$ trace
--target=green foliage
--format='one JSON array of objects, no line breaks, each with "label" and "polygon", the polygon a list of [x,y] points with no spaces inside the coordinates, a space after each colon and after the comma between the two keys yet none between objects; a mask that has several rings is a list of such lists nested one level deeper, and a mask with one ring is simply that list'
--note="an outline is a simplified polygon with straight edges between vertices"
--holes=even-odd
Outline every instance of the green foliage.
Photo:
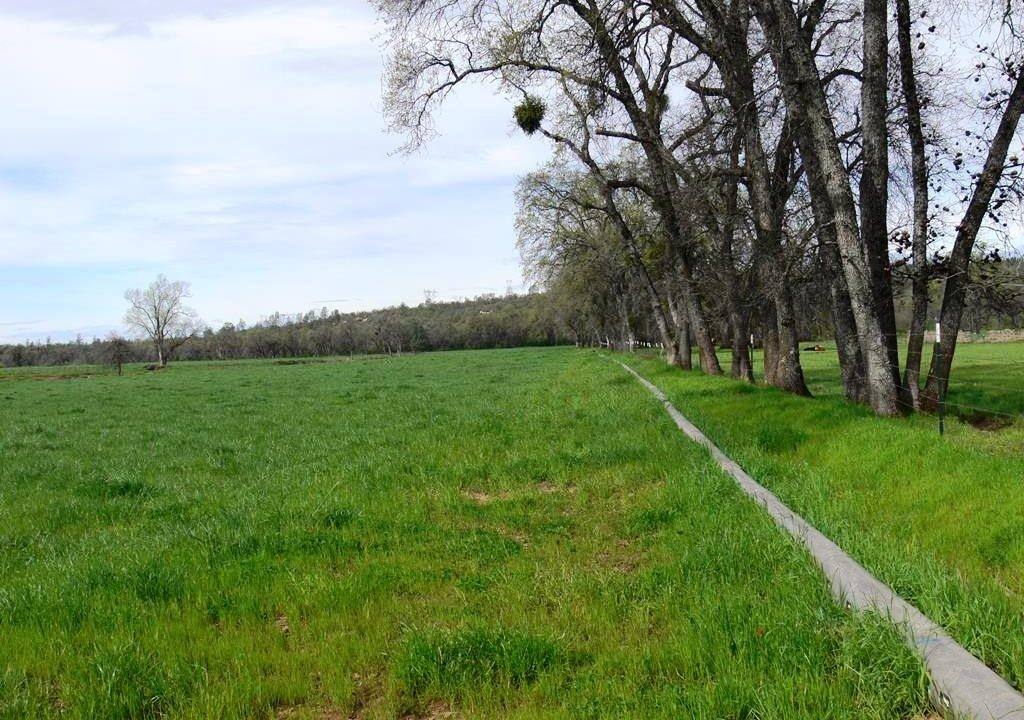
[{"label": "green foliage", "polygon": [[514,108],[514,117],[517,124],[524,133],[531,135],[538,131],[545,116],[546,110],[546,103],[540,98],[532,95],[528,95]]},{"label": "green foliage", "polygon": [[649,102],[652,108],[657,114],[662,115],[667,112],[671,105],[670,96],[666,93],[655,93],[650,96]]}]

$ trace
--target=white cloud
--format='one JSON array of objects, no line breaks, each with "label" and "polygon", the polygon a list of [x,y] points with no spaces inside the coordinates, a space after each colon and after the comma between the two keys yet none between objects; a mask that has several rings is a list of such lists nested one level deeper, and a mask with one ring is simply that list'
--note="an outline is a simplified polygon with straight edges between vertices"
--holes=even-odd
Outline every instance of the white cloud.
[{"label": "white cloud", "polygon": [[[227,12],[203,14],[204,3],[6,3],[0,11],[0,103],[6,110],[0,114],[0,323],[27,316],[44,318],[47,328],[98,326],[119,320],[125,283],[142,284],[158,271],[194,281],[197,308],[208,318],[233,319],[304,309],[320,297],[360,297],[365,305],[420,300],[423,287],[501,287],[520,276],[514,261],[512,189],[516,175],[534,168],[548,153],[544,143],[510,133],[510,104],[486,87],[465,88],[437,120],[441,136],[413,158],[394,155],[402,139],[386,135],[380,111],[380,31],[367,4],[351,0],[323,6],[235,2]],[[59,278],[62,303],[52,303],[52,288],[23,284],[16,294],[9,280],[36,277]]]}]

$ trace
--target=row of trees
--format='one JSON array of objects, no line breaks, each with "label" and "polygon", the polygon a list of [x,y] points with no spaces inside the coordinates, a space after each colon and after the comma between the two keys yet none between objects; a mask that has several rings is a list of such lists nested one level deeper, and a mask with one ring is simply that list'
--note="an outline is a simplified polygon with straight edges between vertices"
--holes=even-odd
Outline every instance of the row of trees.
[{"label": "row of trees", "polygon": [[[751,329],[764,345],[766,381],[794,393],[807,394],[800,359],[801,330],[818,322],[823,299],[837,347],[846,395],[886,416],[934,404],[949,375],[957,337],[976,283],[997,264],[1001,233],[1013,230],[1004,214],[1020,200],[1019,120],[1024,107],[1024,53],[1016,0],[949,4],[901,0],[376,0],[390,35],[385,105],[394,128],[408,135],[410,150],[430,136],[432,115],[457,86],[474,78],[491,83],[516,100],[515,121],[525,133],[545,137],[554,148],[551,165],[523,180],[519,194],[519,242],[530,271],[572,310],[565,324],[600,326],[627,341],[638,318],[654,326],[669,363],[687,367],[693,342],[705,373],[722,373],[714,346],[725,336],[732,350],[731,374],[751,380]],[[921,378],[925,333],[936,291],[945,349]],[[895,296],[904,284],[911,297],[908,345],[901,365]],[[969,23],[979,44],[964,49],[952,33]]]},{"label": "row of trees", "polygon": [[[641,292],[629,286],[629,265],[607,266],[620,285],[587,274],[602,271],[600,254],[589,262],[573,264],[572,271],[555,273],[546,292],[502,297],[486,296],[459,302],[429,302],[415,307],[401,306],[356,313],[323,310],[296,315],[275,314],[255,324],[229,323],[216,330],[202,325],[187,308],[184,315],[161,313],[164,344],[161,349],[155,323],[134,328],[135,341],[115,335],[102,339],[0,345],[0,365],[10,367],[39,365],[157,363],[171,358],[205,360],[309,357],[354,354],[399,354],[406,352],[568,344],[621,347],[660,346],[660,330]],[[1024,260],[1015,257],[1000,263],[979,263],[980,277],[970,287],[964,328],[971,333],[1024,324]],[[831,330],[826,282],[810,272],[801,278],[795,294],[802,311],[798,316],[797,333],[801,339],[821,338]],[[729,347],[734,332],[724,303],[713,285],[703,289],[713,300],[707,313],[714,342]],[[912,289],[906,280],[897,287],[896,310],[898,328],[905,332],[912,315]],[[689,355],[689,339],[680,337],[682,361]],[[599,249],[599,241],[591,237],[588,246]],[[751,327],[760,338],[760,323]]]},{"label": "row of trees", "polygon": [[558,321],[558,316],[543,295],[516,295],[505,297],[485,296],[467,301],[425,303],[416,307],[400,306],[367,312],[342,313],[325,309],[296,316],[274,315],[249,327],[244,322],[226,324],[219,329],[193,327],[187,330],[161,320],[160,325],[164,330],[162,350],[155,340],[155,321],[138,330],[138,341],[116,337],[60,343],[47,342],[0,346],[0,366],[16,366],[166,361],[170,357],[198,360],[307,357],[356,354],[399,354],[404,352],[545,345],[572,342],[572,338]]}]

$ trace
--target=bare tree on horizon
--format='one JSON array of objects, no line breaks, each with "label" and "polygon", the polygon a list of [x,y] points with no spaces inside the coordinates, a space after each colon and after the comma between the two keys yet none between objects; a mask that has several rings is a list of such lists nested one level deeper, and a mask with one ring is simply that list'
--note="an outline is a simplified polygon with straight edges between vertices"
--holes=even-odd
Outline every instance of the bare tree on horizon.
[{"label": "bare tree on horizon", "polygon": [[153,343],[159,365],[165,367],[173,351],[195,336],[201,324],[195,311],[183,303],[191,295],[189,283],[182,281],[170,281],[161,273],[146,289],[131,289],[125,292],[125,299],[131,304],[123,320],[134,334],[147,338]]}]

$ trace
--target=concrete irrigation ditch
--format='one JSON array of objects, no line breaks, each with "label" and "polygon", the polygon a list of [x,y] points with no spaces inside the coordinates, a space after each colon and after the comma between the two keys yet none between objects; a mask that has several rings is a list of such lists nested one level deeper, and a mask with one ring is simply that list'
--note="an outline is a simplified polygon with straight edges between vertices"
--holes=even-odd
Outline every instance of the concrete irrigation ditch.
[{"label": "concrete irrigation ditch", "polygon": [[743,492],[760,504],[779,526],[804,545],[827,577],[834,597],[846,607],[877,612],[888,618],[903,633],[906,643],[922,658],[931,681],[930,700],[943,715],[981,720],[1024,720],[1024,697],[1002,678],[955,641],[941,628],[864,568],[835,544],[785,505],[772,493],[758,483],[675,408],[662,391],[626,364],[619,362],[621,366],[638,380],[661,402],[680,430],[692,440],[706,447],[720,467],[733,477]]}]

